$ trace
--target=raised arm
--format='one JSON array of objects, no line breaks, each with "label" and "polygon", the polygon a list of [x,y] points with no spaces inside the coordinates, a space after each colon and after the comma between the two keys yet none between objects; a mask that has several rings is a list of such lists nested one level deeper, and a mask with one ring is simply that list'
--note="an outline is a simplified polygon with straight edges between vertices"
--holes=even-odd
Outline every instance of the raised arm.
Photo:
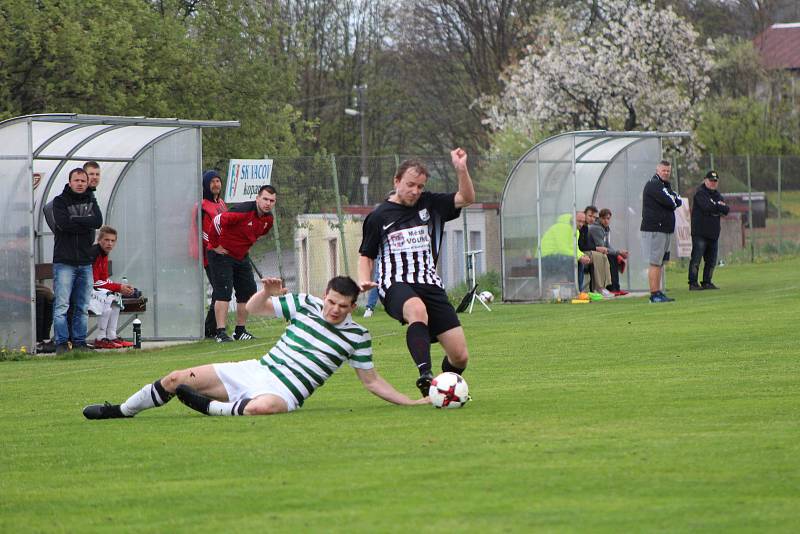
[{"label": "raised arm", "polygon": [[370,369],[365,369],[355,368],[356,374],[366,389],[378,397],[388,402],[399,405],[407,405],[430,404],[429,396],[417,400],[413,400],[398,391],[382,377],[380,376],[374,368]]},{"label": "raised arm", "polygon": [[251,314],[267,316],[275,316],[275,311],[270,297],[283,295],[287,293],[287,289],[283,287],[281,278],[263,278],[261,281],[262,285],[262,289],[252,296],[246,304],[246,310]]},{"label": "raised arm", "polygon": [[462,148],[455,148],[451,153],[451,157],[458,179],[458,190],[455,196],[455,207],[459,209],[471,205],[475,200],[475,193],[473,184],[467,166],[467,154]]}]

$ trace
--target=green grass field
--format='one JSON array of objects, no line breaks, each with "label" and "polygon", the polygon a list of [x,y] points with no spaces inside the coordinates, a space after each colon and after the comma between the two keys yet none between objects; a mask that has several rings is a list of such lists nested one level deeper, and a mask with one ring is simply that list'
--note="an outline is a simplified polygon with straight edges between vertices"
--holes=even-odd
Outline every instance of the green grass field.
[{"label": "green grass field", "polygon": [[[154,351],[91,355],[76,359],[0,362],[0,532],[255,532],[344,531],[348,532],[707,531],[796,531],[800,522],[800,440],[799,259],[766,264],[726,266],[714,277],[722,291],[688,293],[682,276],[670,275],[676,303],[651,305],[643,297],[582,305],[497,305],[492,314],[478,307],[473,315],[463,317],[472,357],[467,375],[474,401],[461,410],[438,411],[430,407],[395,407],[367,394],[349,368],[341,371],[294,414],[256,418],[209,418],[190,411],[177,401],[129,420],[87,421],[80,415],[84,404],[106,400],[117,402],[174,368],[260,355],[281,330],[280,322],[252,323],[259,340],[221,348],[210,342]],[[364,321],[373,331],[377,368],[405,393],[413,393],[414,369],[405,349],[404,330],[382,313]]]}]

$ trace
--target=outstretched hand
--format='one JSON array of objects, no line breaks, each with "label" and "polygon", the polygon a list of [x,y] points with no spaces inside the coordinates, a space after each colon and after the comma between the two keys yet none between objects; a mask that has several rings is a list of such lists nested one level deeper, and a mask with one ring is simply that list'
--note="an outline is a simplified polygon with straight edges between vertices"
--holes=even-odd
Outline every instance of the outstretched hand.
[{"label": "outstretched hand", "polygon": [[467,153],[461,148],[457,148],[451,151],[451,157],[453,165],[456,170],[465,169],[467,168]]},{"label": "outstretched hand", "polygon": [[374,281],[371,280],[367,281],[359,282],[358,285],[361,292],[367,292],[374,288],[378,287],[378,284]]},{"label": "outstretched hand", "polygon": [[276,277],[267,277],[261,279],[263,289],[268,295],[273,296],[278,296],[286,294],[289,291],[283,287],[282,280]]}]

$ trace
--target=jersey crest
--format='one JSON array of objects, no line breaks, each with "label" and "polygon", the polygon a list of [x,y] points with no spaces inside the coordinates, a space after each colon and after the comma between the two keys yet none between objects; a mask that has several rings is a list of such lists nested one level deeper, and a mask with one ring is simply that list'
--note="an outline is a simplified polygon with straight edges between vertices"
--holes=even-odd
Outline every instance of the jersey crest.
[{"label": "jersey crest", "polygon": [[427,209],[428,208],[424,208],[418,212],[419,218],[420,216],[421,221],[426,222],[430,219],[430,215]]}]

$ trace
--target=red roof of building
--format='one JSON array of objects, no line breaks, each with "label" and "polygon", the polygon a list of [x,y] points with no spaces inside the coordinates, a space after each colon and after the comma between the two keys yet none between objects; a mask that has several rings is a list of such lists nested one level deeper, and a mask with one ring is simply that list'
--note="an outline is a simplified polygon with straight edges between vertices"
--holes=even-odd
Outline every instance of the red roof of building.
[{"label": "red roof of building", "polygon": [[788,24],[775,24],[757,36],[754,40],[754,45],[759,52],[763,63],[769,69],[800,69],[800,23],[790,23]]}]

